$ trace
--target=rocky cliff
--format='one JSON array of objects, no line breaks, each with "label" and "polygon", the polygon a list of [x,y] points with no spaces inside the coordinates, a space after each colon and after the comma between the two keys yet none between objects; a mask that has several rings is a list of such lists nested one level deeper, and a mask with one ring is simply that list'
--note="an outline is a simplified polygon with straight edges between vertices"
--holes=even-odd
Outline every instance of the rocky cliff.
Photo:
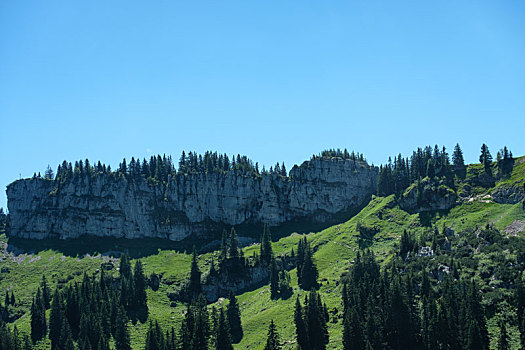
[{"label": "rocky cliff", "polygon": [[275,226],[304,218],[318,222],[322,222],[339,213],[355,209],[365,204],[376,188],[377,168],[369,166],[364,162],[338,158],[315,158],[291,169],[288,177],[275,173],[266,173],[247,176],[231,171],[223,173],[209,173],[205,172],[185,174],[177,173],[169,176],[168,181],[160,182],[142,177],[132,179],[124,174],[117,172],[82,174],[63,181],[38,178],[18,180],[7,186],[9,217],[9,235],[24,238],[38,239],[51,238],[69,239],[86,235],[123,238],[136,238],[155,237],[179,241],[193,234],[204,236],[218,226],[266,223]]}]

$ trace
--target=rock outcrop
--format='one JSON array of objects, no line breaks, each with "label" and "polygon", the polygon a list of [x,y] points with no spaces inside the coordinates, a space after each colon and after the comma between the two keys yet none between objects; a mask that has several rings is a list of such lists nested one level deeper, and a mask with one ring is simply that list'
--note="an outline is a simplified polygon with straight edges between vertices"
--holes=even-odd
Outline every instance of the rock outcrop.
[{"label": "rock outcrop", "polygon": [[516,204],[525,199],[525,183],[514,183],[514,184],[498,186],[491,194],[494,201],[498,203],[505,204]]},{"label": "rock outcrop", "polygon": [[338,158],[314,158],[292,169],[288,176],[268,173],[247,176],[231,171],[224,173],[178,173],[170,176],[167,182],[157,182],[143,177],[131,179],[120,172],[83,174],[65,181],[50,180],[39,178],[17,180],[7,187],[9,218],[8,234],[15,237],[35,239],[56,238],[64,239],[77,238],[85,235],[124,238],[164,238],[176,241],[182,240],[190,235],[205,236],[222,224],[226,226],[266,223],[275,226],[305,218],[317,222],[324,222],[336,214],[356,209],[366,204],[376,187],[377,168],[360,161]]},{"label": "rock outcrop", "polygon": [[399,200],[399,206],[404,210],[411,213],[423,212],[439,210],[447,210],[453,207],[456,203],[457,196],[455,192],[443,182],[438,180],[426,178],[418,183],[414,184],[405,191]]}]

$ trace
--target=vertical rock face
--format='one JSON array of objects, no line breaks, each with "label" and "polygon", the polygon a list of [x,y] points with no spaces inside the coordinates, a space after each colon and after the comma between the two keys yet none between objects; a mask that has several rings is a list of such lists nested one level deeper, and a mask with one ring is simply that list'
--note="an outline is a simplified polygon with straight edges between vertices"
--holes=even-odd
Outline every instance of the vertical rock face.
[{"label": "vertical rock face", "polygon": [[38,239],[51,238],[69,239],[86,235],[125,238],[137,238],[156,237],[179,241],[192,234],[204,237],[212,226],[267,223],[273,226],[304,218],[322,223],[338,213],[355,209],[365,204],[376,188],[377,168],[369,166],[363,162],[337,158],[315,158],[291,169],[288,178],[271,172],[252,176],[240,175],[233,171],[225,173],[205,173],[177,174],[169,177],[168,182],[160,183],[142,177],[132,179],[120,173],[102,173],[76,176],[68,181],[57,181],[38,178],[18,180],[10,184],[7,189],[10,222],[9,235],[24,238]]}]

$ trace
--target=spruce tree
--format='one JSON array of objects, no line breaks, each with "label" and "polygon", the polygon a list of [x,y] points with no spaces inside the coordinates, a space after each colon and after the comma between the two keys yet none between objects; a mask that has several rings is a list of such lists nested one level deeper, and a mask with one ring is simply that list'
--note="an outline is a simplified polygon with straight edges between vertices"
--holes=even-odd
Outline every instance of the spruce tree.
[{"label": "spruce tree", "polygon": [[41,290],[42,288],[42,298],[44,303],[45,309],[49,309],[50,308],[50,304],[51,298],[50,292],[45,275],[42,275]]},{"label": "spruce tree", "polygon": [[143,309],[147,309],[146,281],[144,275],[143,266],[141,260],[137,260],[134,267],[134,272],[133,276],[134,284],[134,302],[137,308]]},{"label": "spruce tree", "polygon": [[262,262],[268,265],[269,265],[273,256],[273,253],[271,243],[271,232],[270,232],[268,224],[264,224],[263,233],[261,238],[260,253],[260,257]]},{"label": "spruce tree", "polygon": [[316,266],[313,260],[313,253],[311,249],[309,244],[307,243],[304,249],[304,254],[303,261],[300,274],[301,278],[301,283],[300,285],[302,289],[307,290],[311,290],[316,288],[317,286],[318,271]]},{"label": "spruce tree", "polygon": [[294,315],[294,321],[296,329],[296,337],[299,350],[305,350],[309,349],[309,345],[308,334],[303,314],[303,310],[298,296],[296,300]]},{"label": "spruce tree", "polygon": [[232,290],[230,290],[229,299],[229,303],[227,309],[227,318],[230,329],[231,337],[233,343],[238,343],[242,339],[243,335],[243,331],[241,321],[241,315],[238,303],[235,295]]},{"label": "spruce tree", "polygon": [[198,268],[197,253],[194,246],[193,251],[192,260],[190,272],[190,279],[188,289],[189,295],[191,299],[196,299],[200,295],[201,291],[201,273],[199,267]]},{"label": "spruce tree", "polygon": [[505,321],[501,319],[499,326],[499,333],[497,347],[498,350],[508,350],[510,349],[509,340],[509,336],[506,329]]},{"label": "spruce tree", "polygon": [[232,260],[236,261],[239,257],[240,253],[239,252],[239,246],[237,238],[236,230],[232,227],[230,234],[229,241],[229,256]]},{"label": "spruce tree", "polygon": [[31,338],[33,342],[37,341],[44,338],[47,332],[47,328],[45,312],[45,307],[40,293],[40,289],[37,289],[37,293],[35,298],[32,303],[31,308]]},{"label": "spruce tree", "polygon": [[264,348],[264,350],[280,350],[281,348],[280,344],[279,335],[278,333],[275,325],[273,319],[272,319],[269,326],[266,344]]},{"label": "spruce tree", "polygon": [[118,309],[115,322],[115,332],[114,336],[115,342],[115,350],[131,350],[130,340],[130,336],[129,331],[127,326],[128,320],[127,315],[123,307],[119,305]]},{"label": "spruce tree", "polygon": [[129,256],[125,253],[121,256],[119,268],[120,275],[126,277],[124,278],[130,279],[131,277],[131,264],[129,258]]},{"label": "spruce tree", "polygon": [[479,160],[480,162],[484,167],[485,172],[488,174],[492,173],[491,172],[490,168],[492,161],[492,157],[489,150],[487,145],[483,144],[481,147],[481,152]]},{"label": "spruce tree", "polygon": [[229,325],[222,308],[221,307],[219,314],[219,318],[216,336],[215,337],[216,340],[215,345],[215,350],[233,350],[232,342],[231,337]]},{"label": "spruce tree", "polygon": [[61,295],[57,288],[54,293],[53,300],[51,307],[50,315],[49,320],[49,336],[51,343],[52,349],[56,349],[58,347],[64,318],[64,307]]}]

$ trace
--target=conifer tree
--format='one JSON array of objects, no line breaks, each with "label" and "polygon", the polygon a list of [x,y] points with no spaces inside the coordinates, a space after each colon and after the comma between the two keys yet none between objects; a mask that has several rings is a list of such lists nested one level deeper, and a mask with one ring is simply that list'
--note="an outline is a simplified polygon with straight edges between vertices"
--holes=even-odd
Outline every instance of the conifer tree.
[{"label": "conifer tree", "polygon": [[261,261],[269,265],[273,256],[273,253],[271,243],[271,235],[268,224],[264,224],[263,234],[262,235],[260,249],[260,255]]},{"label": "conifer tree", "polygon": [[490,167],[492,162],[492,157],[489,150],[487,145],[483,144],[481,148],[481,152],[479,160],[480,162],[484,167],[485,172],[489,174],[491,173]]},{"label": "conifer tree", "polygon": [[39,340],[44,338],[47,332],[47,328],[45,312],[45,307],[40,293],[40,289],[37,289],[37,293],[35,298],[32,303],[31,308],[31,339],[35,342]]},{"label": "conifer tree", "polygon": [[264,350],[280,350],[281,348],[280,344],[279,335],[278,333],[275,325],[273,319],[272,319],[269,326],[266,344],[264,348]]},{"label": "conifer tree", "polygon": [[129,331],[127,326],[128,320],[126,313],[123,307],[119,305],[115,322],[115,333],[114,337],[115,341],[115,350],[131,350],[130,340],[130,336]]},{"label": "conifer tree", "polygon": [[133,276],[134,284],[134,302],[137,308],[145,309],[147,310],[146,282],[144,274],[143,267],[141,260],[137,260],[134,267],[134,272]]},{"label": "conifer tree", "polygon": [[301,283],[300,285],[302,289],[307,290],[315,289],[317,286],[318,271],[316,266],[313,260],[313,253],[308,243],[307,242],[304,249],[304,253],[303,262],[301,269]]},{"label": "conifer tree", "polygon": [[226,317],[222,308],[221,308],[219,312],[219,318],[216,336],[215,337],[216,340],[215,345],[215,350],[233,350],[232,342],[231,337],[229,325]]},{"label": "conifer tree", "polygon": [[131,264],[129,258],[129,256],[125,253],[121,256],[119,268],[120,275],[130,280],[132,271],[131,270]]},{"label": "conifer tree", "polygon": [[154,322],[150,320],[149,326],[146,338],[145,350],[164,350],[165,348],[164,336],[157,321]]},{"label": "conifer tree", "polygon": [[199,267],[198,268],[197,253],[194,246],[193,251],[192,260],[190,274],[190,279],[188,289],[189,294],[190,298],[195,299],[198,297],[201,292],[201,273]]},{"label": "conifer tree", "polygon": [[232,260],[236,261],[239,257],[240,253],[239,252],[239,246],[237,238],[236,230],[232,227],[230,234],[229,241],[229,256]]},{"label": "conifer tree", "polygon": [[51,343],[52,349],[56,349],[58,347],[62,328],[64,317],[64,307],[62,298],[60,293],[57,288],[54,293],[49,319],[49,336]]},{"label": "conifer tree", "polygon": [[505,322],[501,319],[499,326],[499,333],[497,346],[498,350],[508,350],[510,349],[509,340],[509,336],[507,332]]},{"label": "conifer tree", "polygon": [[458,175],[463,175],[464,177],[465,165],[464,160],[463,153],[460,147],[459,143],[457,143],[454,149],[452,156],[452,162],[454,169]]},{"label": "conifer tree", "polygon": [[294,316],[294,321],[296,329],[296,335],[298,347],[301,350],[305,350],[309,349],[309,345],[308,334],[304,320],[303,311],[301,304],[297,296],[295,307]]},{"label": "conifer tree", "polygon": [[45,308],[45,309],[49,309],[50,307],[50,303],[51,299],[50,292],[45,275],[42,275],[41,290],[42,288],[42,297]]},{"label": "conifer tree", "polygon": [[235,295],[232,290],[230,290],[229,299],[229,303],[227,309],[227,318],[230,329],[231,337],[233,343],[238,343],[242,339],[243,335],[243,331],[241,321],[241,315],[238,303]]}]

